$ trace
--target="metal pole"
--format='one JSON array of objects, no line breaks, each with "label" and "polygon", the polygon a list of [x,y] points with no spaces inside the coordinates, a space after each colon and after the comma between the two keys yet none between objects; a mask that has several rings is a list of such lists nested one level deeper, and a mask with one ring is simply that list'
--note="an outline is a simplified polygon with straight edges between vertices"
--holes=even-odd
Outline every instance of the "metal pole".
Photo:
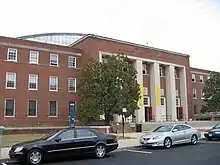
[{"label": "metal pole", "polygon": [[122,121],[123,133],[123,139],[124,137],[124,115],[122,115]]}]

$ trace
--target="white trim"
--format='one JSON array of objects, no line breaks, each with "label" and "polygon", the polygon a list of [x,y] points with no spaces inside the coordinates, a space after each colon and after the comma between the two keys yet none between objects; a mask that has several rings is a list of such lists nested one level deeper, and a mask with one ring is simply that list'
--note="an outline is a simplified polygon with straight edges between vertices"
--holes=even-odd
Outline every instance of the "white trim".
[{"label": "white trim", "polygon": [[[17,62],[17,49],[16,48],[8,48],[7,57],[7,61],[16,62]],[[9,54],[10,50],[9,52],[10,49],[13,50],[15,50],[16,54],[16,59],[14,60],[9,60]]]},{"label": "white trim", "polygon": [[164,105],[161,104],[162,107],[163,105],[166,109],[166,97],[162,96],[160,98],[160,103],[162,98],[164,101]]},{"label": "white trim", "polygon": [[[150,107],[150,97],[148,96],[144,96],[143,99],[148,99],[148,104],[144,104],[144,107]],[[143,102],[144,102],[144,101],[143,100]]]},{"label": "white trim", "polygon": [[[58,101],[56,100],[50,100],[49,103],[49,115],[48,113],[49,118],[54,118],[58,117]],[[56,116],[50,116],[50,102],[52,101],[56,101]]]},{"label": "white trim", "polygon": [[[72,93],[73,92],[75,93],[76,92],[76,78],[70,77],[68,79],[68,91]],[[71,91],[69,90],[70,84],[70,80],[74,80],[75,88],[75,90],[73,91]]]},{"label": "white trim", "polygon": [[192,82],[196,82],[196,74],[195,73],[191,73],[191,80]]},{"label": "white trim", "polygon": [[180,107],[181,106],[180,99],[181,98],[176,98],[176,103],[179,103],[175,105],[177,106],[175,107]]},{"label": "white trim", "polygon": [[[197,92],[196,88],[192,88],[192,91],[193,99],[197,99]],[[194,96],[195,93],[195,98]]]},{"label": "white trim", "polygon": [[[49,76],[49,91],[56,92],[57,92],[59,87],[59,83],[58,76]],[[50,89],[51,79],[53,77],[57,78],[56,79],[56,90],[52,90]]]},{"label": "white trim", "polygon": [[[67,51],[62,51],[54,49],[46,48],[42,48],[33,46],[29,46],[20,44],[15,44],[4,42],[0,42],[0,45],[10,47],[16,47],[20,48],[29,49],[43,51],[57,53],[70,55],[81,56],[81,53],[76,53],[69,51],[71,52]],[[61,48],[69,48],[67,47],[61,46],[63,47]],[[34,44],[38,43],[36,42],[34,43],[32,44]],[[58,46],[60,45],[55,45],[57,46]],[[50,45],[53,46],[54,46],[54,45]]]},{"label": "white trim", "polygon": [[[29,74],[28,79],[28,90],[35,91],[39,90],[38,89],[38,75],[36,74]],[[30,88],[30,76],[36,76],[36,89],[34,89]]]},{"label": "white trim", "polygon": [[[28,99],[28,106],[26,107],[28,107],[27,111],[28,109],[27,114],[28,118],[36,118],[37,116],[38,111],[38,107],[37,104],[38,106],[38,101],[35,99]],[[29,101],[36,101],[36,116],[29,116]]]},{"label": "white trim", "polygon": [[[57,67],[59,66],[59,55],[57,54],[50,54],[50,66]],[[51,65],[51,56],[56,56],[57,64],[55,65]]]},{"label": "white trim", "polygon": [[[184,65],[180,65],[172,63],[170,63],[162,61],[153,60],[139,57],[131,56],[129,56],[125,54],[123,54],[129,58],[129,59],[138,60],[154,63],[158,63],[161,64],[174,66],[177,67],[185,68],[185,67]],[[102,62],[102,57],[101,59],[102,55],[117,55],[117,53],[113,53],[107,52],[99,51],[99,62]]]},{"label": "white trim", "polygon": [[[16,89],[16,73],[14,72],[6,72],[6,74],[5,81],[6,79],[5,84],[6,82],[5,87],[7,89]],[[14,74],[14,78],[15,76],[14,81],[14,87],[7,87],[7,79],[8,81],[7,77],[8,78],[7,74]]]},{"label": "white trim", "polygon": [[210,75],[211,74],[202,72],[194,71],[189,71],[192,73],[196,74],[200,74],[210,76]]},{"label": "white trim", "polygon": [[[16,100],[13,98],[5,98],[4,105],[4,117],[11,118],[11,117],[15,117],[15,109],[16,105],[15,104],[16,104]],[[13,100],[14,101],[14,107],[13,116],[6,116],[6,100]]]},{"label": "white trim", "polygon": [[[68,56],[68,68],[76,68],[76,57],[72,56]],[[70,60],[70,58],[73,58],[74,60],[75,65],[72,67],[73,66],[69,66]]]},{"label": "white trim", "polygon": [[[202,83],[204,83],[204,77],[205,76],[201,75],[199,77],[199,82]],[[202,79],[202,82],[201,81]]]},{"label": "white trim", "polygon": [[[29,64],[34,64],[38,65],[39,63],[39,52],[37,51],[30,51],[29,54]],[[31,55],[32,53],[36,53],[37,55],[37,63],[31,62],[32,60],[31,59]]]}]

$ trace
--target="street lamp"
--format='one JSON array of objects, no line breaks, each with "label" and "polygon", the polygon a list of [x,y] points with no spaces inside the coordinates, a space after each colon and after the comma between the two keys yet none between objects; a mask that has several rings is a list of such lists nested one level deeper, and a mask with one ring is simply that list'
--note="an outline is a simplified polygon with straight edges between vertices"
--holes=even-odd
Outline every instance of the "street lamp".
[{"label": "street lamp", "polygon": [[125,118],[125,114],[127,111],[126,107],[125,109],[124,107],[122,110],[123,114],[122,112],[122,121],[123,135],[123,139],[124,137],[124,124],[125,120],[124,122]]}]

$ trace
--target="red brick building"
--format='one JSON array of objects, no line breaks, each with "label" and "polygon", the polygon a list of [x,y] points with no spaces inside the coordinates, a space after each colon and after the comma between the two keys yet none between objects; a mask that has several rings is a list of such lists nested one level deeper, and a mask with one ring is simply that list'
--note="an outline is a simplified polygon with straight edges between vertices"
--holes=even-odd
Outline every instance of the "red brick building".
[{"label": "red brick building", "polygon": [[[194,118],[194,114],[200,114],[201,103],[201,99],[193,99],[192,89],[196,88],[197,98],[201,98],[199,91],[201,91],[202,83],[192,82],[192,75],[196,73],[196,81],[199,80],[199,74],[203,75],[203,82],[207,78],[209,71],[201,70],[194,68],[190,68],[189,61],[189,55],[179,53],[146,46],[94,35],[86,35],[70,45],[63,46],[56,44],[51,44],[14,38],[0,37],[0,76],[1,80],[0,87],[0,124],[7,125],[23,125],[27,126],[40,125],[65,125],[69,123],[69,107],[70,103],[75,103],[77,108],[77,98],[76,94],[77,90],[76,85],[77,83],[76,74],[87,61],[91,57],[95,58],[101,62],[106,55],[119,53],[123,53],[133,60],[134,66],[138,71],[137,80],[143,87],[143,104],[138,106],[141,108],[136,113],[137,118],[135,122],[160,121],[186,120]],[[119,120],[116,115],[115,120]]]}]

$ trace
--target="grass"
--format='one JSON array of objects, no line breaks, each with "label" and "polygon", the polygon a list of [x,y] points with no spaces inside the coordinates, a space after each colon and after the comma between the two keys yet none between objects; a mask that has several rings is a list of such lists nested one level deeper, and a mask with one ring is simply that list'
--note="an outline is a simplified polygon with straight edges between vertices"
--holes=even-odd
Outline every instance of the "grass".
[{"label": "grass", "polygon": [[2,138],[1,147],[11,147],[13,144],[26,141],[32,140],[40,138],[46,134],[15,134],[13,135],[4,135]]}]

